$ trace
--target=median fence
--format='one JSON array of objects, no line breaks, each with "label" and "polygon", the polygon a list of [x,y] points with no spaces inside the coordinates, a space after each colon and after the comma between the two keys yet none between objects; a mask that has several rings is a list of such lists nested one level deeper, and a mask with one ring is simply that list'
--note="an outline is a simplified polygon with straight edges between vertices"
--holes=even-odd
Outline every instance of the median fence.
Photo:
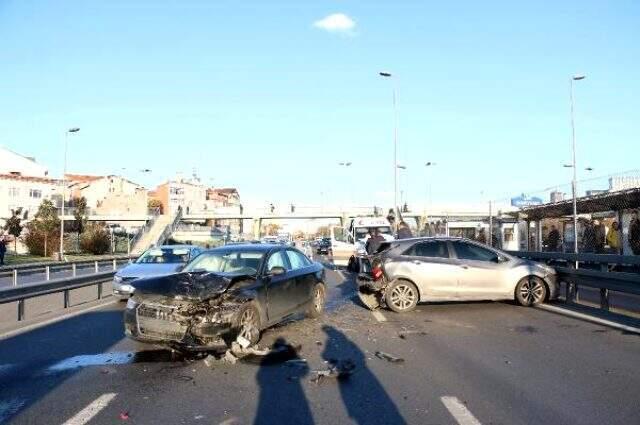
[{"label": "median fence", "polygon": [[610,310],[610,291],[636,295],[640,295],[640,256],[629,256],[602,254],[584,254],[517,251],[508,251],[511,255],[544,263],[554,267],[558,274],[559,280],[565,283],[565,302],[570,303],[579,302],[579,291],[581,287],[600,289],[600,308],[606,311]]},{"label": "median fence", "polygon": [[[0,304],[17,303],[17,321],[25,320],[25,300],[61,292],[63,296],[63,309],[71,307],[70,296],[72,290],[93,286],[97,287],[97,300],[101,300],[104,296],[102,284],[111,282],[119,265],[128,263],[136,258],[119,256],[100,260],[89,260],[70,263],[42,263],[19,265],[9,269],[5,268],[0,270],[0,278],[11,277],[11,285],[0,289]],[[44,274],[44,279],[37,282],[26,283],[18,281],[20,276],[34,275],[35,274]],[[52,273],[69,271],[71,276],[56,278],[51,278]],[[78,270],[88,269],[92,272],[77,275]]]}]

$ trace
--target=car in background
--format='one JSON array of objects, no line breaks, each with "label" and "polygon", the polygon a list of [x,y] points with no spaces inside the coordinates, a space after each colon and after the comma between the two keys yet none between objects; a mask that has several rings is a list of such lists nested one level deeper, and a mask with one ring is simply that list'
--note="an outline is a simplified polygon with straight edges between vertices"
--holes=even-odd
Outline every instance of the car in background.
[{"label": "car in background", "polygon": [[358,275],[359,295],[363,303],[372,310],[383,304],[395,312],[407,312],[413,310],[418,302],[495,300],[514,300],[525,307],[535,305],[558,297],[559,290],[556,271],[551,267],[535,262],[514,257],[500,250],[467,239],[438,237],[407,239],[383,243],[376,254],[367,257],[362,272]]},{"label": "car in background", "polygon": [[316,247],[316,253],[320,255],[326,255],[330,254],[332,246],[331,238],[323,238],[323,239],[319,241]]},{"label": "car in background", "polygon": [[142,277],[159,276],[171,274],[180,270],[184,265],[204,251],[204,249],[200,247],[192,245],[165,245],[152,248],[143,253],[136,261],[119,270],[115,275],[113,281],[113,292],[114,296],[122,300],[130,297],[134,290],[130,283],[135,280]]},{"label": "car in background", "polygon": [[205,252],[193,260],[178,273],[162,276],[139,279],[132,283],[135,288],[133,296],[129,299],[124,315],[125,334],[135,340],[164,346],[181,351],[220,351],[228,349],[233,341],[241,341],[251,344],[258,342],[262,330],[299,313],[318,318],[323,312],[325,300],[325,272],[323,266],[310,260],[297,249],[278,244],[245,244],[219,247]]}]

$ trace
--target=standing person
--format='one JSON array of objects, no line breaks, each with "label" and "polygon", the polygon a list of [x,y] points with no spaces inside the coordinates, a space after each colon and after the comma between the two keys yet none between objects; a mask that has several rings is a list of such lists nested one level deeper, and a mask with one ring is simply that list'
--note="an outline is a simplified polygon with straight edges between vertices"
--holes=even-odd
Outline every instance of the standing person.
[{"label": "standing person", "polygon": [[4,235],[0,235],[0,266],[4,265],[4,259],[7,248],[6,247],[6,241]]},{"label": "standing person", "polygon": [[604,224],[598,220],[594,221],[595,245],[595,251],[598,253],[604,253],[604,249],[606,240],[606,232]]},{"label": "standing person", "polygon": [[618,221],[613,221],[612,226],[607,234],[606,239],[607,244],[614,253],[619,254],[621,253],[621,239]]},{"label": "standing person", "polygon": [[372,254],[376,253],[379,248],[381,243],[385,241],[384,237],[381,236],[378,228],[374,228],[374,229],[370,236],[367,240],[365,246],[366,251],[368,255],[372,255]]},{"label": "standing person", "polygon": [[637,209],[633,213],[629,228],[628,238],[629,244],[634,255],[640,255],[640,217]]},{"label": "standing person", "polygon": [[487,242],[487,240],[484,228],[481,228],[476,238],[476,241],[481,242],[479,243],[486,244]]},{"label": "standing person", "polygon": [[590,253],[595,252],[596,242],[596,234],[593,222],[590,220],[585,223],[585,227],[583,233],[582,239],[583,245],[583,252]]},{"label": "standing person", "polygon": [[547,237],[547,247],[548,251],[554,252],[558,250],[559,243],[560,239],[560,234],[555,225],[551,225],[551,229]]},{"label": "standing person", "polygon": [[400,239],[405,239],[412,238],[413,236],[411,231],[409,227],[406,222],[402,221],[399,224],[397,238]]}]

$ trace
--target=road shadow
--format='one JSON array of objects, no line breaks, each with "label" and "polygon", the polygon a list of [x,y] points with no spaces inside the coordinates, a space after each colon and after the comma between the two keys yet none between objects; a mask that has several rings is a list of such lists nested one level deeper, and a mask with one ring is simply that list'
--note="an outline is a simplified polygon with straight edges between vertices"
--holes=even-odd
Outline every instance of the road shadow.
[{"label": "road shadow", "polygon": [[[309,373],[308,365],[304,362],[295,362],[302,359],[296,354],[288,358],[290,366],[282,367],[280,360],[267,355],[261,360],[256,379],[260,392],[257,410],[254,421],[254,425],[298,424],[303,425],[314,423],[310,407],[303,390],[302,381]],[[281,337],[275,341],[274,346],[288,346],[286,340]]]},{"label": "road shadow", "polygon": [[13,404],[15,408],[5,411],[0,423],[8,421],[43,398],[81,370],[81,368],[55,372],[49,371],[50,367],[61,361],[77,355],[102,353],[124,338],[122,322],[122,310],[114,310],[89,312],[35,329],[0,341],[0,399]]},{"label": "road shadow", "polygon": [[397,407],[375,375],[367,368],[365,355],[356,344],[343,333],[331,326],[326,325],[322,328],[328,337],[322,356],[329,364],[338,364],[342,361],[351,361],[356,365],[355,373],[347,379],[341,379],[337,380],[342,400],[350,418],[357,424],[407,424]]}]

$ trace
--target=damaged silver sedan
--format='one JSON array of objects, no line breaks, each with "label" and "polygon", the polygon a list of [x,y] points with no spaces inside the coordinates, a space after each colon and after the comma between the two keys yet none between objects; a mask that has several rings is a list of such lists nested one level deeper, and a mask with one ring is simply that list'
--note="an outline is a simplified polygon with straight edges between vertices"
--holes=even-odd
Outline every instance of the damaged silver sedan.
[{"label": "damaged silver sedan", "polygon": [[160,277],[138,279],[131,284],[135,289],[133,297],[129,299],[124,315],[125,334],[138,341],[161,345],[182,351],[222,351],[227,349],[233,341],[242,340],[248,345],[257,343],[262,330],[302,312],[310,317],[317,317],[323,313],[326,292],[324,268],[319,264],[311,261],[298,250],[281,245],[258,244],[227,246],[208,251],[198,256],[179,273]]},{"label": "damaged silver sedan", "polygon": [[383,243],[375,255],[367,257],[358,278],[360,300],[372,310],[384,305],[396,312],[409,312],[420,302],[498,300],[514,300],[524,306],[530,306],[558,298],[559,288],[555,269],[545,265],[514,257],[504,252],[466,239],[445,237],[408,239]]}]

